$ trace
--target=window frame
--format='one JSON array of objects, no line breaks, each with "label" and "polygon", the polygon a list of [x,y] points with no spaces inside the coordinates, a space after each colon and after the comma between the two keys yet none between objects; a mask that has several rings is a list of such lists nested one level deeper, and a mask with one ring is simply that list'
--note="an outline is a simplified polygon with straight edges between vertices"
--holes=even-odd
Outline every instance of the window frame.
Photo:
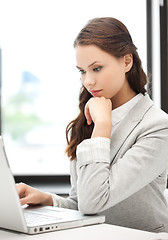
[{"label": "window frame", "polygon": [[160,36],[161,50],[160,48],[161,54],[161,107],[167,114],[168,112],[168,0],[164,0],[163,2],[163,6],[160,6]]}]

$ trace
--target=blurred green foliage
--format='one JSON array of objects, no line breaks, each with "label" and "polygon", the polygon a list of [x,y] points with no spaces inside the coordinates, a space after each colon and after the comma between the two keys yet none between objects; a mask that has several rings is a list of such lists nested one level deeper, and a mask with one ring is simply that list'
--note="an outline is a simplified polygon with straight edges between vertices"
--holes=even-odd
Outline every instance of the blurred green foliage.
[{"label": "blurred green foliage", "polygon": [[10,135],[13,139],[21,140],[25,140],[25,137],[28,132],[41,125],[45,123],[40,119],[36,113],[33,108],[34,100],[31,95],[20,92],[15,95],[11,96],[3,107],[2,112],[2,125],[3,133]]}]

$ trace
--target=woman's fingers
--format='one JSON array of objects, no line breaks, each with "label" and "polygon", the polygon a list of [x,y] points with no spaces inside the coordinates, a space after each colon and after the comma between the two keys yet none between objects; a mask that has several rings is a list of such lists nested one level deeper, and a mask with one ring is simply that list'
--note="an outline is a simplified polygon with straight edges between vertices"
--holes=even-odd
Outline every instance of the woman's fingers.
[{"label": "woman's fingers", "polygon": [[33,205],[37,205],[39,204],[51,206],[53,205],[53,202],[51,194],[49,194],[42,192],[37,189],[23,183],[18,183],[20,184],[16,184],[16,188],[18,192],[18,194],[20,198],[21,205],[26,205],[24,204]]},{"label": "woman's fingers", "polygon": [[17,182],[16,187],[17,191],[20,198],[21,198],[25,197],[25,193],[26,191],[27,185],[23,183],[19,183],[19,185]]},{"label": "woman's fingers", "polygon": [[19,198],[20,196],[21,205],[27,204],[30,205],[38,204],[38,201],[41,199],[38,199],[38,194],[39,196],[40,191],[36,190],[36,189],[29,186],[23,183],[18,183],[20,184],[16,184],[16,188],[18,192]]},{"label": "woman's fingers", "polygon": [[87,122],[87,123],[89,126],[92,122],[92,118],[90,114],[88,102],[85,106],[85,115]]},{"label": "woman's fingers", "polygon": [[106,99],[105,97],[94,97],[89,99],[85,106],[85,112],[84,112],[87,122],[88,126],[89,125],[93,122],[96,123],[96,121],[102,121],[100,122],[106,121],[104,122],[108,121],[106,120],[111,121],[111,115],[112,107],[112,103],[110,99]]}]

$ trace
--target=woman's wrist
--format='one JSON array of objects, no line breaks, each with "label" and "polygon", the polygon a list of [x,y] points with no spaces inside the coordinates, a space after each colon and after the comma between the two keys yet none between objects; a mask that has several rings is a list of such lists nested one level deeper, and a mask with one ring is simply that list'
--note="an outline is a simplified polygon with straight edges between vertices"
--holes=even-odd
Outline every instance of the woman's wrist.
[{"label": "woman's wrist", "polygon": [[43,200],[42,201],[42,205],[49,206],[53,206],[53,202],[52,195],[49,193],[41,193],[43,194],[42,198]]},{"label": "woman's wrist", "polygon": [[101,137],[110,138],[111,136],[112,125],[112,121],[110,120],[108,121],[98,121],[95,123],[91,138],[97,137]]}]

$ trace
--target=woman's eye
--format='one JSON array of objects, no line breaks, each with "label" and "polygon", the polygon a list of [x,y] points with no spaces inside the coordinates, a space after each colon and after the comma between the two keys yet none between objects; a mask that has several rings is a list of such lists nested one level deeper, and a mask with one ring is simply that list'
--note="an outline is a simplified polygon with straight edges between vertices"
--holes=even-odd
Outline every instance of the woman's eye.
[{"label": "woman's eye", "polygon": [[97,72],[101,70],[102,68],[100,65],[99,67],[93,68],[93,71]]},{"label": "woman's eye", "polygon": [[86,71],[80,69],[79,72],[82,74],[86,73]]}]

